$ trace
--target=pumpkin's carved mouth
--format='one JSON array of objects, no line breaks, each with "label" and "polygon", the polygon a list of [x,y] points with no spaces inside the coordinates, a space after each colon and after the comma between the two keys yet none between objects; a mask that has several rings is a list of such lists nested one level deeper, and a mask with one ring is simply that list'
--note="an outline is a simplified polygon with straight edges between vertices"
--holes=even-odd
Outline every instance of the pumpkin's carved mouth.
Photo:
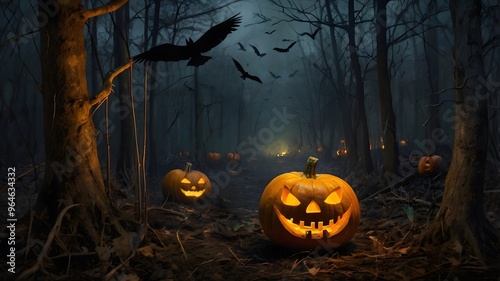
[{"label": "pumpkin's carved mouth", "polygon": [[340,214],[336,221],[334,219],[330,219],[328,224],[325,226],[323,221],[317,222],[311,222],[310,225],[305,225],[305,222],[301,220],[298,224],[293,222],[293,218],[287,218],[283,215],[281,213],[275,205],[274,210],[278,217],[281,223],[288,232],[294,236],[300,238],[304,239],[308,238],[313,239],[320,239],[324,237],[329,238],[341,232],[348,224],[351,214],[351,205],[342,216]]},{"label": "pumpkin's carved mouth", "polygon": [[183,194],[187,197],[198,197],[202,196],[206,189],[198,191],[194,190],[197,188],[194,186],[190,188],[193,190],[188,190],[180,189]]}]

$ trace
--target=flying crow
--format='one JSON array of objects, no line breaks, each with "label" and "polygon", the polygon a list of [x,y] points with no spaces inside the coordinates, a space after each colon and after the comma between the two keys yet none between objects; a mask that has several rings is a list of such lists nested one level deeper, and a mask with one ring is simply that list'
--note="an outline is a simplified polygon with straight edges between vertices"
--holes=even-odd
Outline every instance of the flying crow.
[{"label": "flying crow", "polygon": [[304,32],[298,35],[303,36],[305,36],[306,35],[313,39],[314,41],[315,37],[321,28],[322,27],[320,27],[316,29],[312,34],[307,32]]},{"label": "flying crow", "polygon": [[281,75],[277,75],[270,71],[269,70],[270,75],[275,79],[277,79],[281,77]]},{"label": "flying crow", "polygon": [[236,67],[241,74],[242,74],[241,77],[244,81],[247,77],[248,78],[252,80],[253,80],[262,84],[262,81],[256,76],[251,75],[243,69],[243,68],[240,63],[233,58],[233,61]]},{"label": "flying crow", "polygon": [[295,41],[292,43],[286,48],[285,49],[276,47],[277,48],[273,48],[273,50],[280,52],[287,52],[298,42],[296,41]]},{"label": "flying crow", "polygon": [[253,49],[257,56],[262,57],[266,55],[266,53],[260,53],[258,49],[253,45],[250,44],[250,45]]},{"label": "flying crow", "polygon": [[288,77],[290,78],[294,76],[298,71],[299,70],[295,70],[295,71],[289,74]]},{"label": "flying crow", "polygon": [[269,32],[267,31],[264,33],[270,35],[276,31],[277,30],[273,30]]},{"label": "flying crow", "polygon": [[222,42],[231,32],[235,31],[241,22],[241,17],[238,13],[225,21],[212,27],[195,42],[190,38],[186,40],[186,45],[183,46],[175,45],[168,43],[156,46],[145,52],[135,56],[131,59],[136,62],[153,61],[171,61],[190,60],[187,64],[189,66],[200,66],[207,62],[211,57],[201,55],[206,52],[207,52]]},{"label": "flying crow", "polygon": [[246,51],[246,49],[240,42],[236,43],[238,44],[240,49],[238,50],[245,51]]}]

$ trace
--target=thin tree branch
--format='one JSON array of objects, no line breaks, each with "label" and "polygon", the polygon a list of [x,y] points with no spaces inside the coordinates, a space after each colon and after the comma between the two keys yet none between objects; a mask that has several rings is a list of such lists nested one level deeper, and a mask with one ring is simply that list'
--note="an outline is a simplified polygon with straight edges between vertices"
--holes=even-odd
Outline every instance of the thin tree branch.
[{"label": "thin tree branch", "polygon": [[82,15],[84,19],[85,20],[105,14],[116,11],[117,10],[126,3],[129,1],[127,0],[112,0],[106,4],[100,6],[92,9],[86,10],[82,13]]},{"label": "thin tree branch", "polygon": [[127,69],[132,65],[132,61],[129,61],[129,62],[119,67],[114,69],[107,74],[102,87],[101,88],[99,92],[95,97],[90,100],[90,105],[93,106],[102,103],[111,94],[113,86],[112,82],[115,77]]}]

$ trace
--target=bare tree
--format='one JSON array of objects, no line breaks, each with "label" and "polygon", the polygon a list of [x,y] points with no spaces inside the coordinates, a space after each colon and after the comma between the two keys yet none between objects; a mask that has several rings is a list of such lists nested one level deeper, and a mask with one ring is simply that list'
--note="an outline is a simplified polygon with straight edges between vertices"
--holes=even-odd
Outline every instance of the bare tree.
[{"label": "bare tree", "polygon": [[94,107],[101,104],[109,95],[112,89],[112,80],[120,73],[130,67],[130,63],[121,66],[107,76],[99,93],[93,99],[89,95],[86,78],[86,54],[84,36],[85,22],[90,19],[116,10],[127,2],[127,0],[115,0],[93,9],[85,9],[79,0],[69,0],[59,5],[57,16],[50,17],[40,31],[42,90],[44,105],[44,122],[46,167],[43,189],[37,198],[37,210],[48,209],[50,218],[55,220],[59,212],[66,206],[79,204],[70,210],[72,229],[80,231],[87,238],[85,243],[92,247],[100,244],[104,228],[111,226],[109,234],[126,236],[126,232],[119,223],[115,212],[106,193],[97,153],[96,132],[91,116]]},{"label": "bare tree", "polygon": [[384,145],[385,147],[383,153],[383,166],[384,172],[392,174],[398,174],[398,170],[399,162],[398,157],[399,153],[398,144],[396,138],[396,121],[392,101],[392,97],[390,77],[388,62],[387,29],[387,14],[386,7],[389,0],[374,0],[375,15],[377,51],[377,66],[379,93],[381,121],[382,127]]},{"label": "bare tree", "polygon": [[434,220],[429,223],[421,238],[425,241],[439,247],[440,251],[445,254],[451,253],[460,258],[463,252],[485,261],[492,257],[498,257],[499,239],[494,229],[485,217],[483,206],[483,188],[485,180],[485,170],[488,142],[488,96],[492,93],[487,91],[478,91],[479,80],[484,77],[484,69],[481,28],[481,16],[482,0],[451,0],[449,4],[453,24],[454,42],[454,57],[455,61],[454,76],[456,88],[455,134],[451,164],[446,178],[444,195],[438,212]]}]

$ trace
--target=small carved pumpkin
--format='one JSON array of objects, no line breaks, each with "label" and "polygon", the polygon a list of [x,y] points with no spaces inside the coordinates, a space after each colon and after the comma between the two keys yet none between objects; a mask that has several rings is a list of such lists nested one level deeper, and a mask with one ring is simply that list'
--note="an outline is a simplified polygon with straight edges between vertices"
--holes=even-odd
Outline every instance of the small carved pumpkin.
[{"label": "small carved pumpkin", "polygon": [[226,157],[227,160],[230,161],[238,161],[236,162],[240,161],[240,154],[239,154],[235,152],[229,152]]},{"label": "small carved pumpkin", "polygon": [[435,176],[441,172],[443,167],[443,159],[438,155],[428,155],[430,156],[425,156],[420,158],[418,165],[418,172],[420,176],[425,177],[431,177]]},{"label": "small carved pumpkin", "polygon": [[207,155],[208,162],[209,161],[214,163],[217,162],[221,160],[221,154],[217,152],[209,152]]},{"label": "small carved pumpkin", "polygon": [[360,207],[355,193],[347,183],[338,177],[328,174],[315,174],[315,169],[318,159],[314,157],[309,157],[304,172],[290,172],[275,177],[266,187],[261,197],[259,209],[259,217],[262,229],[272,242],[284,247],[302,250],[314,248],[318,246],[325,248],[336,248],[348,243],[357,231],[360,220]]},{"label": "small carved pumpkin", "polygon": [[191,203],[197,200],[210,197],[212,190],[210,181],[204,173],[196,170],[192,170],[192,163],[187,163],[184,170],[176,169],[169,172],[164,176],[162,183],[162,191],[165,198],[170,199],[175,202]]}]

